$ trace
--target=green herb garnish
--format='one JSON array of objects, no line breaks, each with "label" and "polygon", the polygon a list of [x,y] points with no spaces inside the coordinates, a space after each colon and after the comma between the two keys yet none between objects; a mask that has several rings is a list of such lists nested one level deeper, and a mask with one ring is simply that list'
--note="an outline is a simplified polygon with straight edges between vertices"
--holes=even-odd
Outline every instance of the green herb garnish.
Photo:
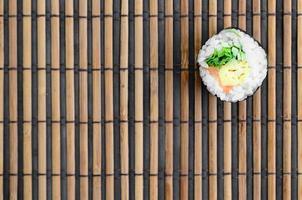
[{"label": "green herb garnish", "polygon": [[216,67],[219,68],[227,63],[233,59],[240,60],[245,60],[245,54],[241,47],[233,46],[229,46],[231,47],[224,47],[220,50],[214,49],[214,53],[209,57],[206,59],[206,63],[210,66]]}]

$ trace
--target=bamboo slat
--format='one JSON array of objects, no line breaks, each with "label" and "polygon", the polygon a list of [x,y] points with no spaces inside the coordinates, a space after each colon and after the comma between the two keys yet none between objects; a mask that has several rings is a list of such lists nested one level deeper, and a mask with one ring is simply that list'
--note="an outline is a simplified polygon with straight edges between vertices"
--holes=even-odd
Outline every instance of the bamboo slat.
[{"label": "bamboo slat", "polygon": [[[14,144],[18,141],[17,119],[18,121],[17,102],[17,96],[18,92],[17,81],[17,70],[12,70],[17,68],[17,18],[12,16],[9,20],[9,68],[12,69],[9,73],[9,118],[10,122],[9,127],[9,173],[11,174],[9,180],[10,195],[10,199],[17,199],[18,185],[18,177],[13,175],[18,173],[18,145]],[[9,14],[16,16],[17,12],[17,0],[10,0],[9,3]]]},{"label": "bamboo slat", "polygon": [[[260,175],[261,169],[261,88],[259,88],[256,92],[253,97],[253,170],[254,174],[253,185],[253,191],[254,199],[256,200],[260,200],[261,198],[261,173]],[[253,36],[256,40],[260,42],[261,40],[261,17],[255,13],[261,13],[261,4],[260,0],[253,0]]]},{"label": "bamboo slat", "polygon": [[[217,198],[217,145],[217,98],[209,93],[209,103],[208,107],[209,111],[209,131],[208,135],[209,155],[209,173],[212,174],[209,178],[209,199],[212,200],[218,199]],[[217,1],[215,0],[210,0],[209,3],[209,37],[210,37],[216,33],[217,29]]]},{"label": "bamboo slat", "polygon": [[81,173],[80,180],[80,199],[88,199],[88,122],[88,99],[87,92],[88,88],[87,83],[87,64],[88,66],[87,59],[87,18],[85,18],[87,15],[87,0],[79,0],[79,14],[84,17],[79,19],[79,66],[80,70],[79,79],[79,87],[80,117],[79,115],[80,123],[80,175]]},{"label": "bamboo slat", "polygon": [[[0,174],[3,174],[4,160],[4,151],[3,147],[4,143],[4,129],[3,124],[4,118],[3,114],[4,106],[3,107],[4,99],[4,74],[3,70],[0,70],[0,122],[1,120],[0,125]],[[3,0],[0,0],[0,68],[4,68],[4,21],[3,17],[4,9],[3,10],[4,6]],[[0,180],[0,200],[2,200],[4,199],[3,194],[3,178],[1,175]]]},{"label": "bamboo slat", "polygon": [[283,20],[283,48],[284,46],[283,53],[283,174],[283,199],[291,199],[291,152],[292,151],[291,146],[291,92],[292,94],[291,85],[291,61],[292,57],[291,54],[292,42],[291,16],[284,13],[290,13],[292,8],[291,7],[291,1],[283,0],[283,13],[284,11]]},{"label": "bamboo slat", "polygon": [[[154,174],[158,174],[158,95],[159,97],[158,88],[158,70],[151,70],[150,73],[150,131],[150,174]],[[158,69],[158,21],[157,17],[151,17],[150,20],[150,68],[154,69]],[[152,176],[150,178],[150,199],[158,199],[158,175]],[[149,7],[150,11],[150,15],[156,16],[158,12],[158,8],[157,1],[150,1]]]},{"label": "bamboo slat", "polygon": [[[239,102],[239,115],[238,117],[239,121],[238,126],[239,124],[238,131],[238,150],[239,162],[238,171],[239,175],[238,176],[238,198],[242,200],[246,199],[247,195],[246,192],[246,177],[245,172],[246,174],[246,158],[247,154],[246,145],[246,100]],[[244,31],[246,28],[246,18],[244,14],[246,13],[246,1],[244,0],[239,0],[238,21],[239,28],[243,29]]]},{"label": "bamboo slat", "polygon": [[[231,117],[231,103],[225,101],[224,106],[224,173],[225,171],[224,180],[224,199],[227,200],[231,200],[232,198],[232,151],[232,138]],[[225,0],[224,3],[224,27],[231,27],[232,21],[231,16],[232,10],[232,1],[230,0]]]},{"label": "bamboo slat", "polygon": [[[136,174],[135,179],[135,199],[143,199],[143,176],[141,175],[143,172],[143,122],[142,124],[143,118],[143,74],[142,70],[136,70],[134,75],[135,77],[135,124],[135,172]],[[135,15],[135,20],[134,24],[135,28],[135,69],[143,69],[143,22],[142,14],[143,14],[143,0],[135,0],[135,9],[134,13]]]},{"label": "bamboo slat", "polygon": [[[267,161],[268,165],[267,167],[268,171],[271,175],[268,176],[268,200],[272,200],[276,198],[276,177],[274,174],[276,171],[276,141],[275,142],[276,134],[275,124],[276,116],[276,93],[275,89],[276,79],[276,73],[275,69],[276,61],[276,17],[273,15],[269,15],[268,18],[268,66],[273,66],[268,68],[268,123],[268,131],[267,135],[268,141],[267,153],[268,159]],[[270,0],[272,1],[268,1],[268,13],[275,13],[276,9],[276,4],[275,0]]]},{"label": "bamboo slat", "polygon": [[[297,90],[298,96],[297,100],[298,110],[297,114],[298,122],[298,134],[297,132],[298,138],[298,159],[297,157],[298,165],[298,173],[302,173],[302,68],[298,67],[297,72]],[[298,15],[297,28],[297,66],[301,66],[302,66],[302,19],[302,15]],[[298,200],[302,200],[302,177],[298,175]],[[302,12],[302,1],[298,0],[297,10],[298,14]]]},{"label": "bamboo slat", "polygon": [[[188,134],[189,126],[188,128],[189,110],[189,84],[188,82],[189,78],[189,74],[188,70],[184,70],[181,74],[180,91],[180,118],[181,122],[180,129],[180,141],[181,139],[180,148],[180,173],[185,175],[188,174],[188,167],[189,145],[189,138]],[[181,53],[181,69],[188,69],[189,47],[188,42],[189,44],[189,37],[188,32],[189,28],[188,13],[188,0],[180,0],[180,7],[182,17],[181,20],[181,45],[180,49]],[[188,199],[188,176],[180,176],[180,199]]]},{"label": "bamboo slat", "polygon": [[[129,170],[128,164],[129,165],[128,157],[129,151],[128,144],[129,140],[128,127],[128,70],[120,70],[120,120],[125,122],[120,124],[120,134],[121,142],[120,140],[121,166],[121,173],[126,174],[126,175],[121,177],[121,200],[129,200],[129,178],[128,174]],[[121,30],[123,33],[121,36],[121,42],[120,40],[121,45],[120,50],[120,68],[128,68],[128,38],[129,34],[128,25],[128,17],[121,18]],[[128,15],[128,0],[121,0],[121,15]]]},{"label": "bamboo slat", "polygon": [[[46,21],[44,16],[37,19],[37,30],[38,34],[37,35],[38,44],[37,48],[38,60],[37,67],[45,70],[39,70],[38,73],[38,134],[38,172],[41,174],[46,174],[46,115],[46,30],[45,25]],[[40,174],[38,181],[39,185],[38,198],[42,200],[46,200],[46,175],[42,176]],[[45,0],[37,1],[37,14],[43,16],[41,15],[45,15]]]},{"label": "bamboo slat", "polygon": [[[194,162],[194,174],[202,174],[202,101],[201,103],[202,99],[201,81],[199,73],[199,71],[198,70],[195,74],[195,120],[194,124],[195,128],[195,136],[194,138],[195,142],[194,147],[195,145],[194,153],[195,151]],[[202,40],[201,42],[202,32],[202,16],[201,18],[202,10],[202,1],[198,0],[194,0],[194,15],[195,13],[194,22],[194,42],[195,56],[195,60],[197,60],[197,57],[201,46]],[[195,176],[194,183],[195,187],[194,191],[194,195],[195,199],[201,199],[202,197],[202,177],[200,176]]]},{"label": "bamboo slat", "polygon": [[[59,124],[60,118],[60,70],[59,72],[60,66],[60,36],[59,17],[52,17],[51,20],[51,67],[58,70],[51,70],[51,96],[52,118],[52,174],[60,174],[60,163],[61,159],[60,152],[60,122]],[[61,187],[60,176],[52,176],[52,200],[60,200]],[[53,0],[51,6],[51,14],[55,15],[59,15],[59,0]]]},{"label": "bamboo slat", "polygon": [[113,145],[114,147],[113,134],[113,76],[113,44],[113,21],[111,16],[113,13],[113,4],[112,0],[105,1],[104,13],[105,15],[104,21],[105,25],[104,33],[105,35],[105,45],[104,54],[105,54],[104,58],[105,68],[107,68],[110,70],[105,70],[104,79],[105,77],[105,119],[107,123],[105,125],[106,159],[106,199],[111,200],[109,199],[114,199],[114,176],[110,175],[114,173],[114,152]]},{"label": "bamboo slat", "polygon": [[[74,23],[72,18],[65,18],[65,36],[66,56],[65,54],[66,60],[66,75],[66,120],[70,122],[66,124],[66,130],[67,162],[67,174],[75,174],[75,125],[74,121],[75,119],[74,86],[75,82],[74,81],[74,33],[73,31]],[[75,199],[75,176],[67,176],[67,199]],[[69,0],[65,2],[65,15],[73,15],[73,0]]]},{"label": "bamboo slat", "polygon": [[[32,122],[31,124],[32,116],[31,112],[32,108],[31,90],[32,86],[31,81],[32,80],[31,75],[31,70],[23,70],[23,120],[27,122],[23,124],[23,173],[28,174],[32,174],[32,154],[31,150],[32,144],[32,136],[31,132]],[[27,68],[31,69],[31,45],[32,47],[31,40],[31,17],[23,17],[23,68],[25,69]],[[27,176],[24,176],[23,182],[24,190],[24,199],[27,200],[32,199],[32,176],[31,175]],[[23,15],[31,15],[31,0],[23,0]]]},{"label": "bamboo slat", "polygon": [[[171,69],[173,69],[173,51],[171,51],[173,48],[173,19],[166,17],[165,20],[165,69],[169,69],[165,71],[165,121],[166,119],[165,128],[165,168],[165,173],[170,175],[173,174],[173,123],[169,123],[173,121],[173,72]],[[169,200],[173,200],[173,176],[165,176],[165,199]],[[173,0],[165,0],[165,15],[173,15]]]},{"label": "bamboo slat", "polygon": [[[101,75],[100,71],[101,65],[101,48],[100,25],[100,20],[97,18],[92,18],[92,41],[93,39],[92,48],[93,49],[92,56],[92,68],[95,69],[92,73],[93,85],[92,83],[93,91],[93,122],[97,122],[101,121]],[[101,161],[102,157],[101,156],[101,147],[102,142],[101,137],[101,123],[93,123],[93,174],[97,176],[93,176],[93,199],[101,199],[101,176],[100,176],[102,168]],[[96,0],[92,0],[92,15],[100,15],[100,1]]]}]

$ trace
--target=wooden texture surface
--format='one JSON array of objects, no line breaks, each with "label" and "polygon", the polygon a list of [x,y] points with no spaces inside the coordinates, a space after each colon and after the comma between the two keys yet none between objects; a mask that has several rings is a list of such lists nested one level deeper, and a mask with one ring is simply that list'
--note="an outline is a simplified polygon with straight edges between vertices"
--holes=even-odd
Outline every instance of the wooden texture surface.
[{"label": "wooden texture surface", "polygon": [[[209,173],[212,174],[209,178],[209,199],[213,200],[217,199],[217,145],[217,98],[209,93],[208,95],[208,99],[209,103],[208,105],[209,113],[208,111],[209,118],[208,116],[209,122],[209,130],[208,135],[209,141],[208,145],[209,151],[208,157],[209,155]],[[217,31],[217,0],[213,0],[209,1],[209,28],[208,33],[209,37],[213,36]]]},{"label": "wooden texture surface", "polygon": [[[121,70],[120,75],[120,120],[123,121],[120,125],[120,142],[121,164],[121,173],[126,174],[121,177],[121,200],[129,200],[129,161],[128,157],[129,151],[129,137],[128,126],[129,128],[128,119],[128,87],[129,83],[128,78],[128,70]],[[120,40],[120,69],[126,69],[128,66],[128,50],[129,46],[128,44],[129,38],[128,40],[129,33],[128,22],[128,18],[127,14],[129,9],[127,0],[123,0],[121,3],[121,14],[126,16],[121,19],[121,30],[123,33]]]},{"label": "wooden texture surface", "polygon": [[[224,106],[224,118],[223,116],[224,122],[224,173],[225,171],[224,180],[224,198],[227,200],[231,200],[232,198],[232,181],[231,177],[232,165],[232,137],[231,116],[231,103],[225,101]],[[231,27],[232,20],[231,16],[232,10],[232,2],[231,0],[228,0],[224,1],[224,14],[225,12],[224,21],[224,27]]]},{"label": "wooden texture surface", "polygon": [[[172,72],[173,66],[173,51],[170,50],[173,49],[173,18],[167,17],[165,20],[165,32],[166,32],[164,40],[165,42],[165,69],[167,69],[165,76],[165,122],[166,120],[165,127],[165,159],[166,163],[165,168],[165,172],[168,176],[165,177],[165,199],[169,200],[173,200],[173,177],[170,175],[173,175],[173,137],[174,139],[173,130],[173,104],[174,100],[173,95],[174,91],[173,90],[173,70]],[[165,15],[173,15],[173,0],[166,0],[165,3]]]},{"label": "wooden texture surface", "polygon": [[[71,199],[182,199],[241,199],[302,199],[302,69],[302,0],[248,0],[157,0],[101,0],[38,0],[0,0],[0,199]],[[200,78],[196,61],[200,48],[210,37],[226,27],[238,27],[254,37],[267,52],[268,66],[267,77],[254,95],[238,103],[223,102],[209,93]]]},{"label": "wooden texture surface", "polygon": [[[261,88],[259,88],[256,92],[253,97],[253,148],[253,171],[254,175],[253,184],[253,191],[254,199],[260,200],[261,198],[261,175],[258,173],[261,172],[261,117]],[[261,12],[261,1],[259,0],[253,0],[253,37],[259,42],[261,42],[261,17],[256,14]]]},{"label": "wooden texture surface", "polygon": [[[9,119],[11,122],[9,125],[9,134],[10,132],[9,139],[9,172],[13,174],[18,174],[18,147],[15,143],[18,139],[17,118],[18,120],[18,102],[16,97],[18,93],[17,80],[17,71],[12,69],[9,73]],[[9,47],[10,45],[9,52],[9,69],[17,68],[18,63],[17,58],[18,54],[17,53],[17,19],[12,17],[9,21]],[[10,194],[9,199],[17,199],[18,185],[18,176],[10,176],[9,185],[9,192]],[[17,1],[13,0],[14,1],[9,1],[9,14],[16,15],[17,11]]]},{"label": "wooden texture surface", "polygon": [[[268,177],[268,200],[272,200],[276,199],[276,140],[276,93],[275,87],[276,83],[276,26],[276,15],[268,15],[268,49],[267,53],[268,59],[268,66],[272,66],[268,68],[268,73],[267,77],[268,83],[268,117],[267,115],[268,120],[267,141],[268,139],[267,150],[268,157],[267,164],[268,162],[267,170],[270,175]],[[277,1],[273,0],[268,2],[268,13],[276,13],[276,2]]]},{"label": "wooden texture surface", "polygon": [[[47,96],[46,87],[46,34],[45,29],[46,25],[46,21],[45,17],[42,17],[37,20],[37,29],[38,33],[37,38],[37,53],[38,51],[37,67],[41,69],[38,73],[38,81],[37,79],[38,86],[38,90],[37,94],[38,102],[37,110],[38,126],[39,137],[38,138],[38,173],[45,175],[39,176],[38,180],[39,184],[38,195],[37,195],[39,199],[46,200],[47,196],[47,182],[46,178],[47,164],[47,149],[46,142],[47,144],[46,113],[46,100]],[[38,1],[37,8],[37,14],[41,15],[45,15],[46,11],[45,6],[45,1]],[[66,65],[69,62],[67,61]]]}]

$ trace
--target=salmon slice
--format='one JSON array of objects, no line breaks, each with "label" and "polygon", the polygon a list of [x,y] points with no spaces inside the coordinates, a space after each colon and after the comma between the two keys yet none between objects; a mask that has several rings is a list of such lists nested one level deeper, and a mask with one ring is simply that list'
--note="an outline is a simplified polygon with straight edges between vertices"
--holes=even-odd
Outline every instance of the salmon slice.
[{"label": "salmon slice", "polygon": [[207,69],[210,74],[210,75],[214,77],[214,79],[218,81],[219,85],[223,90],[225,93],[229,93],[233,88],[235,86],[223,86],[221,83],[221,81],[219,75],[219,70],[217,68],[213,67],[210,67]]}]

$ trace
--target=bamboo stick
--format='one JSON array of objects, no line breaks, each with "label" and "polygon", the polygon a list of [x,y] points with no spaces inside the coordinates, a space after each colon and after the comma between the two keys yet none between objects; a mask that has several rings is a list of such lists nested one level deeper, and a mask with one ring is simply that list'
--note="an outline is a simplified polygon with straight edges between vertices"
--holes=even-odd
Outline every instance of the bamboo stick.
[{"label": "bamboo stick", "polygon": [[88,122],[88,109],[87,102],[88,104],[87,87],[88,89],[87,82],[87,24],[87,0],[79,0],[79,15],[84,17],[79,19],[79,25],[79,66],[80,70],[79,79],[79,91],[80,113],[80,171],[80,195],[81,199],[88,199]]},{"label": "bamboo stick", "polygon": [[[276,94],[275,90],[276,78],[276,70],[275,72],[276,58],[275,56],[276,52],[276,20],[274,15],[268,15],[268,66],[270,66],[268,69],[268,136],[267,134],[268,140],[268,158],[267,162],[268,164],[268,173],[271,173],[268,177],[268,200],[272,200],[276,198],[276,177],[274,173],[276,172],[276,144],[275,139],[276,135],[275,128],[276,122],[275,124],[276,116]],[[276,0],[272,0],[268,2],[268,13],[276,13]]]},{"label": "bamboo stick", "polygon": [[[27,70],[26,68],[32,69],[31,68],[31,17],[23,17],[23,68],[25,68],[23,71],[23,119],[25,123],[23,123],[23,174],[32,174],[32,155],[31,148],[32,144],[31,143],[32,137],[31,132],[32,132],[31,128],[32,124],[31,121],[32,117],[31,108],[32,110],[31,87],[32,87],[31,80],[31,70]],[[26,175],[23,180],[24,192],[24,199],[27,200],[32,199],[32,175]],[[31,15],[31,0],[23,0],[23,15]]]},{"label": "bamboo stick", "polygon": [[[194,186],[195,184],[194,193],[194,198],[198,200],[202,198],[202,176],[200,176],[202,173],[202,101],[201,78],[200,80],[199,69],[195,74],[195,120],[194,124],[195,128],[195,136],[194,138],[195,142],[195,146],[194,153],[195,151],[194,160]],[[201,16],[202,12],[202,1],[198,0],[194,0],[194,38],[195,59],[196,61],[202,42],[201,38],[202,36],[202,20]]]},{"label": "bamboo stick", "polygon": [[[298,173],[302,173],[302,66],[302,48],[301,50],[302,44],[302,15],[298,15],[297,18],[297,67],[298,65],[297,72],[297,91],[298,95],[297,102],[298,110],[297,114],[298,122],[298,159],[297,157],[298,165]],[[302,175],[298,176],[298,200],[302,199]],[[299,0],[297,6],[297,13],[302,13],[302,1],[300,0]]]},{"label": "bamboo stick", "polygon": [[[73,18],[65,18],[65,31],[66,61],[66,119],[68,122],[66,125],[66,135],[67,157],[67,174],[75,174],[75,122],[74,124],[75,116],[74,91],[74,44],[74,39],[73,26],[74,28]],[[71,175],[72,176],[67,176],[67,198],[71,200],[75,198],[75,176]],[[65,14],[72,16],[73,14],[73,0],[69,0],[65,2]]]},{"label": "bamboo stick", "polygon": [[[165,17],[165,68],[167,69],[165,72],[165,121],[166,119],[165,128],[165,160],[166,164],[165,169],[165,173],[170,176],[165,176],[165,199],[169,200],[173,200],[173,176],[171,176],[173,173],[173,114],[173,57],[173,18],[169,17]],[[173,15],[173,0],[166,0],[165,3],[165,15],[169,16]]]},{"label": "bamboo stick", "polygon": [[[188,134],[189,106],[189,71],[187,70],[186,71],[182,71],[181,76],[181,80],[180,93],[181,97],[180,104],[180,118],[181,122],[180,129],[180,138],[181,142],[180,149],[180,173],[185,175],[180,177],[180,199],[188,199],[188,175],[187,177],[188,172],[189,140]],[[188,46],[189,40],[188,32],[189,28],[188,17],[188,1],[184,0],[181,0],[180,6],[182,18],[181,19],[181,69],[189,69],[188,68],[188,64],[189,50]]]},{"label": "bamboo stick", "polygon": [[[143,118],[143,74],[142,70],[136,70],[135,73],[135,144],[136,142],[135,149],[135,174],[136,172],[135,181],[135,199],[143,199],[143,175],[142,177],[143,169],[143,122],[142,124]],[[143,69],[143,22],[142,14],[143,14],[143,0],[135,0],[135,10],[134,14],[136,15],[135,20],[135,69]]]},{"label": "bamboo stick", "polygon": [[[93,124],[93,174],[97,175],[101,175],[101,158],[102,160],[101,153],[101,124],[99,123],[101,120],[101,75],[100,71],[101,67],[101,49],[100,26],[100,20],[97,18],[92,18],[92,35],[93,39],[92,50],[93,48],[92,57],[92,68],[95,70],[92,72],[93,82],[93,121],[97,123],[94,123]],[[93,199],[101,199],[101,176],[93,176]],[[92,0],[92,15],[100,15],[100,1],[96,0]]]},{"label": "bamboo stick", "polygon": [[[51,86],[52,118],[52,174],[60,174],[60,122],[59,124],[60,118],[60,71],[59,73],[60,65],[60,46],[59,21],[59,17],[52,17],[51,20],[51,67],[58,70],[51,70]],[[52,200],[59,200],[61,191],[60,190],[60,176],[52,176]],[[51,6],[51,14],[55,15],[59,15],[59,0],[53,0]]]},{"label": "bamboo stick", "polygon": [[[3,107],[4,101],[4,70],[0,70],[0,174],[3,174],[3,168],[4,158],[3,154],[4,148],[3,149],[4,141],[3,142],[4,138],[3,132],[4,133],[3,121],[4,121],[3,111],[4,105]],[[0,68],[4,69],[4,21],[3,17],[4,9],[3,10],[4,6],[3,0],[0,0]],[[1,176],[0,179],[0,200],[3,200],[3,176]]]},{"label": "bamboo stick", "polygon": [[[158,199],[158,175],[157,177],[158,171],[158,94],[158,70],[151,70],[150,73],[150,131],[150,174],[156,174],[156,176],[150,176],[150,199]],[[153,16],[150,20],[150,68],[154,69],[158,69],[158,18]],[[150,1],[149,10],[150,8],[150,15],[156,16],[158,12],[158,8],[157,1]]]},{"label": "bamboo stick", "polygon": [[113,13],[113,5],[112,0],[105,1],[105,7],[104,12],[105,16],[104,21],[105,19],[105,50],[104,48],[105,54],[105,61],[104,59],[105,67],[109,70],[105,70],[105,106],[106,104],[105,111],[105,118],[106,122],[105,126],[106,150],[106,199],[114,199],[114,178],[112,175],[114,172],[114,152],[113,145],[114,147],[113,136],[113,78],[113,56],[112,58],[113,52],[113,41],[112,37],[113,25],[113,21],[111,16]]},{"label": "bamboo stick", "polygon": [[[224,105],[224,173],[225,171],[224,180],[224,199],[227,200],[231,200],[232,198],[232,147],[232,143],[231,112],[231,103],[229,102],[225,102]],[[224,27],[231,27],[232,23],[231,19],[232,9],[232,1],[230,0],[225,0],[224,3]]]},{"label": "bamboo stick", "polygon": [[[208,135],[209,139],[209,172],[212,176],[209,176],[209,200],[213,200],[217,199],[217,174],[216,176],[217,170],[217,98],[209,93],[209,131]],[[211,36],[216,33],[217,29],[217,1],[215,0],[210,0],[209,3],[209,36]]]},{"label": "bamboo stick", "polygon": [[[238,146],[239,160],[238,173],[239,171],[238,180],[238,198],[242,200],[246,199],[246,175],[243,173],[246,173],[246,155],[247,157],[246,150],[246,100],[239,102],[239,134],[238,139],[239,144]],[[246,11],[246,1],[244,0],[239,0],[239,9],[238,13],[239,15],[238,20],[239,28],[243,29],[244,31],[246,28],[246,19],[245,15]],[[239,174],[242,173],[244,174]]]},{"label": "bamboo stick", "polygon": [[46,200],[46,40],[45,17],[42,15],[45,15],[45,0],[37,1],[37,14],[43,16],[37,19],[37,26],[38,32],[37,30],[38,45],[37,49],[38,57],[38,68],[43,69],[38,71],[38,134],[38,171],[40,175],[38,179],[39,185],[38,197],[42,200]]},{"label": "bamboo stick", "polygon": [[[253,97],[253,170],[254,174],[253,185],[253,191],[254,199],[256,200],[260,200],[261,198],[261,173],[260,175],[261,169],[261,88],[259,88],[256,92]],[[253,35],[256,40],[260,42],[261,40],[261,17],[260,15],[256,15],[254,14],[259,13],[261,12],[261,8],[260,7],[261,3],[260,0],[253,0]]]},{"label": "bamboo stick", "polygon": [[[17,96],[18,92],[17,81],[17,69],[16,71],[17,65],[17,17],[10,17],[9,20],[9,68],[13,70],[9,70],[9,121],[10,119],[9,128],[9,153],[10,160],[9,164],[9,168],[10,176],[9,181],[10,195],[10,199],[17,199],[18,185],[18,177],[14,175],[18,173],[18,145],[15,145],[16,141],[18,141],[18,137],[17,122],[18,118],[17,105]],[[17,12],[17,0],[10,0],[9,3],[9,14],[16,16]]]},{"label": "bamboo stick", "polygon": [[[120,119],[122,123],[120,125],[120,138],[121,168],[121,173],[126,175],[121,177],[121,200],[129,200],[129,175],[128,177],[129,170],[129,166],[128,168],[129,163],[128,159],[129,151],[128,144],[129,140],[128,131],[128,70],[120,70]],[[128,68],[128,37],[129,33],[128,28],[128,0],[121,0],[121,14],[125,16],[121,20],[121,32],[122,32],[121,36],[120,63],[120,68]]]},{"label": "bamboo stick", "polygon": [[[283,108],[283,174],[283,200],[291,199],[291,91],[292,93],[291,86],[291,45],[292,36],[291,31],[291,15],[287,15],[283,14],[283,42],[284,46],[283,53]],[[283,0],[283,13],[290,13],[292,8],[291,7],[291,1]]]}]

